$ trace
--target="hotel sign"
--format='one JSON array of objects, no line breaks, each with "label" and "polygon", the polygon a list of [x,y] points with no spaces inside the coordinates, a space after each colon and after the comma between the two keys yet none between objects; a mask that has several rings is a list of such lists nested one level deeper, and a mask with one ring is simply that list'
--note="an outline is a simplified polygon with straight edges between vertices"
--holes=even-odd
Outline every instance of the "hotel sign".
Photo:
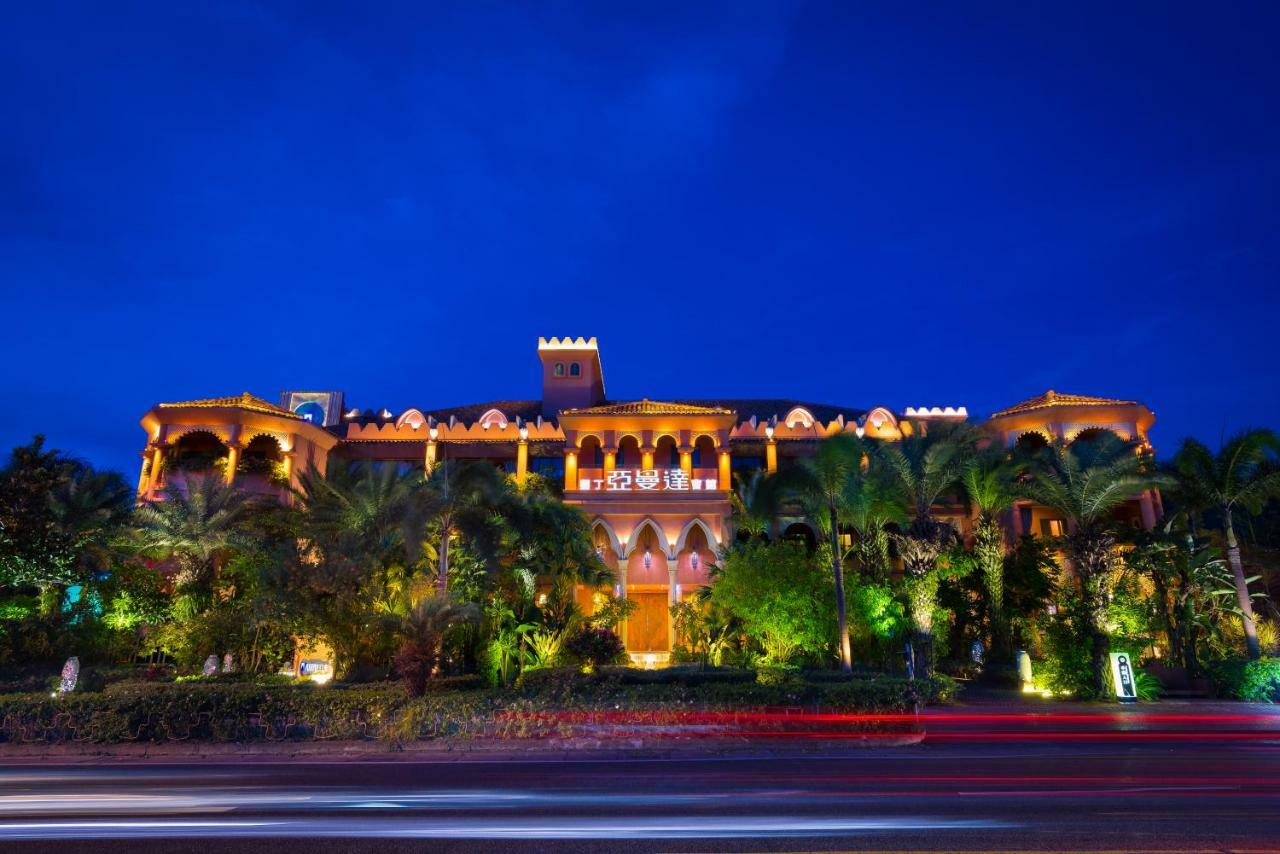
[{"label": "hotel sign", "polygon": [[584,491],[715,491],[719,486],[716,478],[690,478],[689,473],[682,469],[619,469],[608,473],[604,478],[583,478],[579,480],[579,490]]}]

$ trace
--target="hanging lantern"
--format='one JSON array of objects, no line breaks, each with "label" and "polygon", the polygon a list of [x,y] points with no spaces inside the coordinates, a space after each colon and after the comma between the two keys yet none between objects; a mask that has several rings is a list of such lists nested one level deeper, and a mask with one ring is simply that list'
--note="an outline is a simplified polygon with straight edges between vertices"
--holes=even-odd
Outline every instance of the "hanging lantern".
[{"label": "hanging lantern", "polygon": [[698,569],[700,564],[700,559],[699,554],[696,550],[691,553],[690,560],[690,564],[693,569],[696,570]]},{"label": "hanging lantern", "polygon": [[652,555],[650,549],[646,548],[643,558],[643,564],[646,569],[650,569],[652,566]]}]

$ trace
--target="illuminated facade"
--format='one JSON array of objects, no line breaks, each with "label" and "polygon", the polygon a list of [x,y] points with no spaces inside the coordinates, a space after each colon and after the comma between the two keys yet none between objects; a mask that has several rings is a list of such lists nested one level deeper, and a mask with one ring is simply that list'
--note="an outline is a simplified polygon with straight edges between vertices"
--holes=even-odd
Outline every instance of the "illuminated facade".
[{"label": "illuminated facade", "polygon": [[[597,339],[538,339],[543,394],[536,400],[507,400],[447,409],[410,409],[402,412],[346,410],[342,392],[283,392],[278,406],[251,395],[159,404],[141,419],[148,436],[138,494],[153,499],[165,482],[182,478],[188,462],[210,463],[243,489],[284,498],[287,484],[310,465],[323,469],[332,458],[430,467],[442,459],[491,462],[523,480],[531,471],[563,483],[565,501],[580,506],[592,523],[596,547],[617,576],[619,593],[638,602],[638,610],[624,627],[624,638],[632,655],[662,662],[675,642],[668,606],[707,581],[707,568],[731,534],[729,490],[735,474],[757,469],[776,471],[812,453],[818,441],[840,432],[889,441],[936,421],[966,421],[965,407],[910,407],[898,414],[885,407],[862,409],[786,400],[609,401],[606,396]],[[1080,440],[1105,429],[1144,446],[1155,416],[1139,402],[1048,393],[993,414],[983,425],[1005,445]],[[1010,534],[1056,535],[1062,524],[1043,509],[1023,502],[1006,517]],[[1160,516],[1158,492],[1136,496],[1124,512],[1147,528]],[[787,536],[815,536],[801,517],[782,517],[778,529]],[[967,532],[970,523],[963,506],[941,507],[938,514]],[[581,589],[579,602],[590,611],[592,590]]]}]

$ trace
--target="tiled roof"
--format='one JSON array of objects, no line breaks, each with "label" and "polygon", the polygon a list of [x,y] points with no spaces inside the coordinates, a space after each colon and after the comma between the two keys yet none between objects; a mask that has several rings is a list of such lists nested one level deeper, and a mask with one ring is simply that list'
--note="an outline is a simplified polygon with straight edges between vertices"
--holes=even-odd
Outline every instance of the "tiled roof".
[{"label": "tiled roof", "polygon": [[1051,389],[1045,393],[1021,402],[1013,406],[994,413],[991,417],[998,417],[1021,413],[1050,407],[1067,406],[1092,406],[1137,405],[1138,401],[1111,399],[1071,394],[1058,393]]},{"label": "tiled roof", "polygon": [[226,397],[203,399],[190,401],[162,403],[158,404],[158,408],[234,408],[300,420],[306,420],[301,416],[290,412],[253,395],[247,391],[236,397]]},{"label": "tiled roof", "polygon": [[607,403],[587,408],[564,410],[562,415],[709,415],[721,415],[732,414],[732,410],[726,408],[692,404],[685,402],[671,402],[651,401],[646,398],[639,401]]}]

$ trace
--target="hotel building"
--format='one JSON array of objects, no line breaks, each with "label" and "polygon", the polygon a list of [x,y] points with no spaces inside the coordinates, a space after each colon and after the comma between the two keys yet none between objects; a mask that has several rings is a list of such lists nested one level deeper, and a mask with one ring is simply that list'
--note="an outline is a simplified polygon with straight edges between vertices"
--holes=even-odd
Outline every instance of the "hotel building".
[{"label": "hotel building", "polygon": [[[564,501],[579,506],[591,521],[595,544],[617,577],[619,593],[637,601],[639,608],[624,627],[624,640],[633,656],[664,660],[675,641],[668,606],[704,583],[716,552],[731,536],[729,494],[735,474],[761,469],[773,472],[813,453],[818,441],[840,432],[893,441],[932,422],[968,420],[966,407],[862,408],[777,399],[687,400],[608,400],[596,338],[538,339],[542,384],[540,399],[495,401],[445,409],[413,408],[400,412],[348,409],[342,391],[285,391],[276,405],[252,395],[156,404],[140,421],[147,435],[138,490],[141,498],[157,498],[166,482],[183,477],[184,461],[212,461],[241,489],[285,499],[299,472],[312,465],[322,470],[332,458],[431,467],[440,460],[487,461],[522,479],[531,471],[563,483]],[[1154,414],[1142,403],[1049,392],[995,413],[982,423],[994,440],[1009,445],[1085,440],[1103,430],[1146,446]],[[1023,501],[1005,517],[1010,536],[1060,534],[1063,522],[1044,509]],[[1137,495],[1122,512],[1135,522],[1152,528],[1161,512],[1158,492]],[[778,526],[784,536],[815,537],[803,517],[782,517]],[[966,532],[971,527],[963,506],[941,507],[938,514]],[[588,608],[593,591],[581,589],[580,600]]]}]

